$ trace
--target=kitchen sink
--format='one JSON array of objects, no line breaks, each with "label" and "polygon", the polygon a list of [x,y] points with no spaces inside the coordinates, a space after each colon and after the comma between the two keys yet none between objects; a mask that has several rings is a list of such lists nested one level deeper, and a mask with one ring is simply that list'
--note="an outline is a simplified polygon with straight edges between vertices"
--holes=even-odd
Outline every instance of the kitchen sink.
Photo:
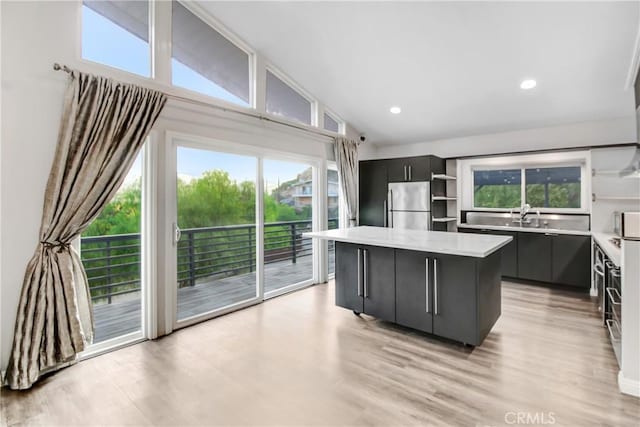
[{"label": "kitchen sink", "polygon": [[590,231],[589,215],[575,214],[558,214],[542,213],[539,215],[534,212],[529,213],[523,222],[520,222],[519,213],[514,212],[513,217],[510,213],[492,212],[466,212],[466,223],[472,225],[499,227],[534,228],[559,230]]}]

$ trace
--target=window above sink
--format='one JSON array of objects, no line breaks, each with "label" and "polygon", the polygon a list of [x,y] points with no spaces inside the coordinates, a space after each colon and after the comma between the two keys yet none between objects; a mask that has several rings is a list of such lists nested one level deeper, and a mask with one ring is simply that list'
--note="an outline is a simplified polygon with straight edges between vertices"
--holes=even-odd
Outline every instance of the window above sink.
[{"label": "window above sink", "polygon": [[519,211],[523,205],[528,204],[533,212],[537,211],[549,213],[588,213],[590,205],[588,195],[590,194],[588,173],[590,160],[589,152],[546,153],[527,155],[492,157],[472,159],[463,159],[458,162],[458,176],[463,177],[459,182],[459,191],[462,196],[462,210],[498,211],[502,212]]}]

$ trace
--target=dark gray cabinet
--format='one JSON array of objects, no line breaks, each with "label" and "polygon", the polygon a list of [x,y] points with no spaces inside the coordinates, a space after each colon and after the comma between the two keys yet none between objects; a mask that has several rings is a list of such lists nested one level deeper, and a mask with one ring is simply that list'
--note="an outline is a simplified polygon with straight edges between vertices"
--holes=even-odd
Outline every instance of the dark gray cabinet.
[{"label": "dark gray cabinet", "polygon": [[364,301],[361,286],[362,263],[361,254],[359,257],[358,246],[335,241],[335,257],[336,261],[335,270],[335,279],[336,283],[335,296],[336,305],[347,308],[359,313],[364,312]]},{"label": "dark gray cabinet", "polygon": [[387,160],[388,178],[388,182],[412,182],[427,181],[431,180],[431,156],[419,156],[417,157],[412,157]]},{"label": "dark gray cabinet", "polygon": [[[376,226],[384,227],[388,225],[388,219],[386,215],[386,206],[388,186],[389,182],[427,181],[431,180],[431,173],[445,173],[445,160],[434,156],[419,156],[406,158],[373,160],[367,160],[359,162],[359,225]],[[445,181],[431,181],[431,187],[432,194],[441,195],[447,194]],[[439,202],[432,206],[432,216],[437,217],[446,216],[446,202]],[[434,223],[434,229],[446,231],[446,224]]]},{"label": "dark gray cabinet", "polygon": [[396,322],[401,325],[431,333],[433,332],[433,291],[432,287],[433,267],[433,260],[427,253],[407,250],[396,249]]},{"label": "dark gray cabinet", "polygon": [[531,233],[521,232],[518,237],[518,277],[522,279],[546,282],[551,282],[552,278],[551,267],[551,241],[550,236],[540,233]]},{"label": "dark gray cabinet", "polygon": [[501,254],[501,268],[502,276],[515,278],[518,277],[518,243],[519,233],[507,231],[496,231],[492,230],[487,233],[505,236],[510,236],[514,239],[503,248]]},{"label": "dark gray cabinet", "polygon": [[396,318],[395,293],[395,249],[375,246],[362,246],[363,268],[363,273],[362,282],[364,301],[364,313],[371,315],[380,319],[395,322]]},{"label": "dark gray cabinet", "polygon": [[[438,255],[434,257],[433,272],[433,333],[439,336],[471,344],[476,343],[477,313],[477,293],[476,260],[468,257]],[[495,267],[499,270],[499,264]]]},{"label": "dark gray cabinet", "polygon": [[478,233],[513,236],[513,240],[502,249],[501,266],[502,276],[519,279],[531,280],[578,287],[588,289],[591,285],[591,251],[590,244],[591,240],[589,236],[557,234],[553,233],[521,232],[487,229],[478,229],[459,227],[457,231],[467,233]]},{"label": "dark gray cabinet", "polygon": [[361,161],[359,164],[359,224],[361,225],[385,227],[387,191],[387,163],[383,160],[371,160],[369,161]]},{"label": "dark gray cabinet", "polygon": [[387,321],[395,322],[395,254],[394,249],[375,246],[361,245],[340,242],[336,242],[336,305],[353,310],[358,313],[365,313]]},{"label": "dark gray cabinet", "polygon": [[580,287],[586,289],[590,287],[591,278],[590,259],[591,255],[590,236],[562,235],[553,235],[551,239],[552,244],[551,255],[551,260],[552,282],[565,285]]},{"label": "dark gray cabinet", "polygon": [[501,270],[502,276],[506,277],[517,278],[518,276],[518,232],[484,229],[475,229],[459,227],[457,231],[465,233],[475,233],[490,234],[506,236],[510,236],[514,239],[502,248],[501,255]]},{"label": "dark gray cabinet", "polygon": [[[395,249],[394,267],[380,264],[379,272],[382,276],[388,271],[395,271],[395,286],[387,287],[394,290],[395,322],[401,325],[468,344],[480,345],[501,314],[500,250],[484,258],[479,258],[437,254],[399,249]],[[370,300],[373,295],[380,295],[385,304],[390,295],[370,286],[370,298],[364,298],[364,312],[390,321],[387,309],[376,312],[381,314],[374,314]],[[354,286],[343,286],[341,275],[336,275],[336,295],[343,295],[343,287],[349,287],[353,293]],[[336,256],[338,272],[343,270],[341,264],[351,262],[349,258],[340,258],[339,251]],[[385,250],[379,254],[390,259]],[[336,298],[338,305],[345,306]],[[354,304],[346,307],[353,310]],[[355,270],[357,263],[350,267]],[[382,262],[382,258],[378,257],[377,261]],[[358,249],[358,245],[350,245]]]}]

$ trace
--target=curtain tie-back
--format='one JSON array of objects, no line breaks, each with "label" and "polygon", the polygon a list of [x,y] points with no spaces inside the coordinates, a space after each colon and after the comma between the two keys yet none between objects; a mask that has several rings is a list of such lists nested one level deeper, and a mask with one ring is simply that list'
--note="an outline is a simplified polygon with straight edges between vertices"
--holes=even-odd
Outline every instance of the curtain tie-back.
[{"label": "curtain tie-back", "polygon": [[65,249],[68,249],[70,245],[71,244],[57,241],[52,242],[46,241],[40,241],[40,242],[45,248],[50,249],[58,247],[61,247]]}]

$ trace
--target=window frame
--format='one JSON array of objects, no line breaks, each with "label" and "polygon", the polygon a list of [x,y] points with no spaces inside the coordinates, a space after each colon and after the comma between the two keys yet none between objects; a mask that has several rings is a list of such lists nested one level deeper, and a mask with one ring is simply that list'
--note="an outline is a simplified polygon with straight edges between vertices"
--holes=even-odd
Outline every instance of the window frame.
[{"label": "window frame", "polygon": [[[573,213],[588,214],[590,210],[589,196],[588,169],[586,160],[576,161],[542,162],[538,161],[534,162],[494,164],[490,165],[484,165],[478,164],[470,166],[471,186],[471,202],[472,210],[499,212],[519,212],[522,205],[528,203],[526,197],[526,170],[539,168],[576,167],[580,167],[580,182],[581,186],[580,203],[580,208],[563,208],[541,207],[531,206],[531,209],[543,213]],[[474,171],[502,170],[520,169],[521,177],[521,203],[519,207],[513,208],[496,208],[478,207],[475,203],[475,182]]]},{"label": "window frame", "polygon": [[[173,21],[171,17],[171,26],[168,31],[168,37],[170,46],[169,51],[170,60],[168,66],[169,85],[174,88],[180,89],[192,94],[196,94],[228,105],[232,105],[238,108],[248,109],[256,109],[256,52],[246,43],[230,31],[220,22],[203,9],[202,7],[192,2],[188,2],[183,0],[174,0],[223,37],[243,52],[247,54],[248,58],[249,76],[249,106],[247,107],[180,86],[176,86],[172,84],[173,74],[173,68],[171,62],[173,58],[173,46],[171,41],[173,36]],[[147,0],[151,3],[155,3],[155,1]]]},{"label": "window frame", "polygon": [[[308,92],[270,62],[265,62],[265,79],[264,94],[265,96],[264,113],[279,120],[283,120],[292,124],[319,128],[319,114],[318,101]],[[267,73],[270,73],[287,85],[299,95],[310,103],[310,113],[311,123],[309,124],[298,121],[285,116],[275,114],[267,111],[267,96],[266,81]]]},{"label": "window frame", "polygon": [[337,115],[327,108],[324,108],[323,112],[322,123],[323,123],[322,130],[334,133],[334,132],[325,128],[325,124],[324,115],[325,114],[338,123],[338,130],[337,134],[340,135],[344,135],[346,126],[344,121],[340,119]]},{"label": "window frame", "polygon": [[156,29],[155,22],[156,2],[152,0],[147,0],[148,4],[148,15],[147,30],[148,44],[149,76],[143,75],[111,65],[91,60],[83,57],[83,32],[84,28],[83,11],[84,4],[82,0],[77,1],[77,40],[75,48],[76,57],[79,63],[85,64],[92,68],[95,67],[104,67],[111,71],[115,75],[120,74],[137,79],[142,79],[145,81],[155,81],[156,77],[156,68],[154,62],[155,56],[154,51],[155,47]]},{"label": "window frame", "polygon": [[[265,116],[287,124],[311,130],[315,129],[328,136],[337,134],[334,132],[325,130],[319,126],[321,120],[320,113],[327,110],[334,119],[338,119],[340,126],[340,135],[346,135],[347,122],[331,111],[320,105],[318,99],[288,76],[267,58],[260,54],[246,42],[229,29],[214,16],[199,5],[180,0],[175,0],[232,43],[249,55],[250,97],[249,106],[240,105],[172,84],[172,68],[171,64],[172,52],[171,39],[172,35],[171,2],[159,2],[152,0],[147,0],[149,4],[149,40],[150,76],[144,76],[105,64],[82,58],[82,9],[83,5],[81,1],[75,3],[76,17],[75,62],[82,66],[82,70],[115,78],[127,83],[137,84],[167,93],[168,95],[204,103],[242,113],[249,113],[258,118]],[[266,70],[272,73],[311,104],[311,125],[281,116],[266,112]]]}]

